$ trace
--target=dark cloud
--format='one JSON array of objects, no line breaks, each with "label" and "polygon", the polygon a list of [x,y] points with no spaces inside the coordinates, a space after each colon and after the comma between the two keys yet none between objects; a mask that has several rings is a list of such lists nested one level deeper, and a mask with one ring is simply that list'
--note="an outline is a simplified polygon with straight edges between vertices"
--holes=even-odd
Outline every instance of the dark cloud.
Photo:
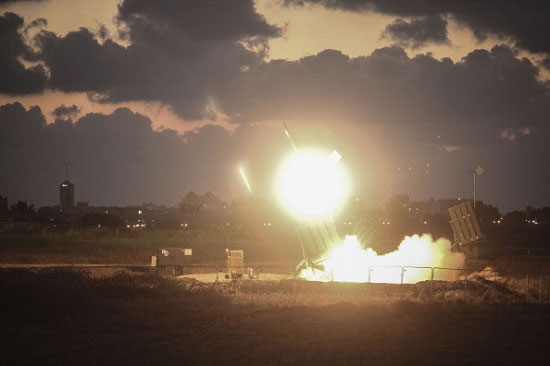
[{"label": "dark cloud", "polygon": [[30,30],[34,28],[42,28],[48,25],[47,19],[43,18],[37,18],[26,25],[23,31],[24,34],[27,34],[29,31]]},{"label": "dark cloud", "polygon": [[76,105],[66,106],[64,104],[57,107],[53,110],[52,115],[57,119],[68,120],[72,120],[77,116],[80,114],[81,109],[77,106]]},{"label": "dark cloud", "polygon": [[46,85],[47,77],[45,69],[40,65],[26,67],[18,58],[30,58],[32,52],[25,42],[21,34],[24,26],[24,19],[13,13],[7,12],[0,16],[0,56],[0,94],[6,94],[19,95],[37,93],[42,91]]},{"label": "dark cloud", "polygon": [[118,20],[127,26],[130,38],[135,41],[140,41],[144,39],[156,40],[156,36],[160,34],[177,33],[178,36],[195,40],[237,41],[249,37],[274,37],[280,35],[281,30],[273,25],[268,24],[263,16],[256,12],[253,2],[248,0],[234,0],[226,2],[214,0],[192,1],[165,1],[162,5],[146,0],[125,0],[118,7]]},{"label": "dark cloud", "polygon": [[[81,199],[80,191],[84,189],[86,199],[97,205],[138,204],[147,201],[171,205],[176,203],[190,190],[201,192],[209,190],[228,198],[244,194],[245,189],[237,173],[237,166],[244,166],[255,193],[273,198],[273,179],[281,160],[292,151],[285,138],[282,127],[278,125],[239,126],[232,134],[219,126],[209,125],[181,136],[172,130],[155,131],[147,117],[122,108],[110,114],[87,114],[73,123],[61,120],[47,125],[38,106],[27,109],[16,103],[0,107],[0,169],[3,173],[0,182],[0,191],[11,200],[24,199],[40,205],[57,203],[57,186],[63,178],[64,161],[70,162],[70,179],[76,183],[77,199]],[[474,146],[463,146],[445,151],[443,145],[415,138],[420,134],[429,132],[424,126],[351,124],[343,120],[326,122],[317,120],[307,124],[288,123],[298,147],[317,146],[340,151],[352,178],[354,193],[361,195],[370,207],[379,207],[394,193],[409,193],[415,199],[428,199],[432,197],[466,197],[470,195],[470,169],[481,164],[487,171],[479,180],[478,193],[483,200],[494,203],[504,210],[521,208],[529,204],[538,206],[550,203],[550,193],[547,183],[550,172],[546,159],[550,137],[543,127],[527,129],[511,128],[496,136],[493,142]]]},{"label": "dark cloud", "polygon": [[80,189],[84,188],[86,198],[97,204],[122,204],[139,203],[152,200],[172,204],[183,195],[183,188],[192,186],[194,172],[185,171],[185,145],[180,137],[173,131],[154,131],[148,118],[123,108],[117,110],[111,114],[88,114],[74,123],[59,120],[54,124],[47,125],[41,111],[35,107],[26,111],[19,103],[0,107],[0,165],[5,179],[0,180],[1,190],[7,194],[41,204],[55,204],[57,200],[56,188],[63,177],[63,161],[68,160],[70,165],[70,179],[76,182],[77,196],[80,200]]},{"label": "dark cloud", "polygon": [[99,28],[98,33],[99,38],[104,41],[105,40],[107,39],[109,35],[109,31],[105,25],[104,24],[100,24]]},{"label": "dark cloud", "polygon": [[36,2],[45,1],[43,0],[0,0],[0,7],[6,5],[18,2],[32,2],[30,1]]},{"label": "dark cloud", "polygon": [[[490,180],[492,191],[486,195],[504,208],[537,200],[512,183],[514,174],[522,175],[522,182],[530,182],[548,203],[550,192],[541,183],[550,178],[550,171],[547,163],[548,147],[544,145],[550,142],[550,92],[548,83],[538,80],[538,68],[525,58],[521,58],[508,46],[497,46],[490,50],[475,50],[458,62],[446,58],[439,60],[428,54],[410,57],[399,46],[375,50],[370,56],[352,58],[332,49],[295,61],[275,60],[251,69],[243,82],[232,95],[220,102],[222,109],[244,121],[287,120],[330,124],[335,135],[343,131],[372,126],[378,137],[368,142],[354,141],[355,146],[373,145],[389,166],[415,169],[415,162],[429,162],[438,167],[440,175],[413,181],[409,179],[401,191],[429,192],[436,197],[448,196],[450,186],[457,196],[467,196],[469,184],[466,172],[473,166],[484,165],[495,174],[484,178]],[[360,134],[365,140],[372,131]],[[358,165],[371,160],[368,155]]]},{"label": "dark cloud", "polygon": [[0,108],[0,127],[2,131],[0,138],[3,146],[17,148],[32,140],[32,135],[46,127],[46,121],[39,107],[35,106],[30,108],[28,111],[19,103],[2,105]]},{"label": "dark cloud", "polygon": [[35,42],[41,50],[40,58],[44,61],[50,72],[49,87],[68,92],[85,92],[106,93],[115,88],[125,88],[132,79],[133,63],[129,63],[127,50],[120,45],[108,39],[101,45],[91,32],[84,28],[69,33],[63,37],[58,37],[55,33],[43,31],[36,36]]},{"label": "dark cloud", "polygon": [[218,111],[208,101],[218,94],[230,92],[231,84],[240,77],[244,70],[261,61],[267,52],[267,38],[280,35],[281,29],[269,24],[256,11],[252,0],[239,0],[227,2],[199,1],[195,2],[165,1],[162,6],[148,1],[134,0],[125,0],[119,6],[117,21],[122,29],[121,33],[131,44],[126,48],[110,39],[103,32],[100,38],[105,38],[102,43],[88,30],[83,28],[61,37],[53,33],[42,31],[36,37],[36,43],[42,51],[41,56],[51,74],[49,87],[67,92],[80,91],[88,92],[93,99],[100,102],[147,101],[160,101],[170,106],[179,115],[187,119],[214,118]]},{"label": "dark cloud", "polygon": [[[73,122],[60,119],[48,125],[39,107],[25,109],[19,102],[0,106],[0,192],[11,200],[22,199],[41,205],[58,203],[58,185],[64,177],[64,162],[69,161],[70,179],[76,183],[76,198],[80,200],[82,187],[86,199],[97,205],[154,203],[173,205],[180,201],[190,189],[202,194],[209,190],[226,198],[244,193],[244,189],[237,172],[238,164],[246,160],[254,169],[249,172],[251,179],[256,175],[271,178],[273,163],[266,165],[260,156],[281,157],[279,146],[287,147],[284,139],[277,140],[275,144],[268,144],[268,132],[245,126],[231,133],[219,126],[210,125],[181,135],[172,130],[154,130],[149,118],[125,108],[116,109],[112,114],[90,113]],[[75,110],[71,106],[63,109]]]},{"label": "dark cloud", "polygon": [[402,19],[397,19],[386,27],[382,36],[397,43],[399,45],[406,47],[419,48],[431,43],[436,44],[449,44],[450,42],[447,36],[447,21],[438,15],[416,18],[408,22]]},{"label": "dark cloud", "polygon": [[542,125],[548,122],[550,103],[548,84],[537,80],[538,68],[527,59],[517,57],[513,50],[505,46],[498,46],[490,50],[475,50],[458,62],[446,58],[439,60],[428,54],[410,58],[400,47],[391,47],[375,50],[370,56],[350,58],[338,51],[329,50],[295,61],[274,60],[250,70],[242,84],[220,104],[227,113],[252,121],[279,118],[297,118],[311,119],[319,116],[372,123],[424,126],[429,132],[423,136],[448,135],[448,143],[454,145],[481,143],[496,136],[502,128]]},{"label": "dark cloud", "polygon": [[[252,1],[226,2],[240,10],[231,17],[205,11],[203,2],[167,2],[164,7],[154,7],[147,2],[127,0],[120,5],[118,21],[129,44],[125,47],[104,35],[98,38],[85,28],[61,36],[41,30],[35,39],[39,54],[35,56],[18,37],[23,26],[21,18],[10,14],[16,25],[11,41],[18,57],[42,60],[50,72],[49,87],[68,92],[86,92],[98,102],[159,101],[170,106],[179,115],[189,119],[212,118],[220,111],[240,125],[232,134],[218,126],[208,126],[181,136],[173,131],[154,131],[148,118],[123,108],[111,114],[87,114],[76,121],[61,110],[55,124],[47,125],[39,107],[26,110],[19,103],[0,108],[0,169],[9,179],[0,179],[0,191],[41,203],[42,196],[55,203],[58,180],[62,178],[63,161],[70,160],[75,181],[84,183],[88,198],[95,203],[137,203],[147,201],[173,204],[189,190],[210,190],[227,196],[235,191],[228,186],[235,167],[241,161],[249,162],[258,186],[269,186],[270,174],[283,154],[285,141],[281,131],[255,122],[289,120],[301,147],[310,144],[337,147],[360,177],[354,180],[356,187],[382,197],[372,181],[382,186],[391,181],[395,193],[406,192],[437,197],[469,196],[469,171],[478,164],[486,167],[484,198],[506,209],[531,205],[550,204],[548,155],[550,103],[549,83],[538,80],[538,68],[506,45],[473,51],[458,62],[426,54],[410,57],[400,46],[381,48],[365,56],[353,58],[333,49],[295,61],[280,60],[264,61],[266,40],[280,33],[255,12]],[[415,19],[391,34],[414,43],[423,37],[414,20],[443,16],[459,17],[456,12],[420,9],[368,1],[387,13]],[[362,10],[367,2],[356,1],[349,9]],[[428,161],[433,175],[419,175]],[[439,10],[446,2],[431,4]],[[36,181],[44,182],[42,187],[33,187]]]},{"label": "dark cloud", "polygon": [[[287,120],[298,146],[319,146],[340,151],[353,177],[354,191],[366,198],[369,205],[381,207],[391,193],[410,193],[414,199],[470,197],[470,169],[481,164],[487,171],[479,182],[480,197],[506,210],[550,204],[548,150],[550,143],[550,94],[547,83],[537,80],[537,68],[505,45],[488,50],[475,50],[458,63],[448,59],[437,60],[428,54],[409,57],[401,47],[389,47],[376,50],[369,56],[352,58],[338,51],[329,50],[295,61],[276,60],[254,65],[234,87],[232,93],[215,99],[219,109],[242,121]],[[272,196],[272,179],[280,160],[290,151],[279,125],[240,125],[233,134],[218,126],[208,126],[181,136],[172,131],[154,131],[150,120],[127,109],[120,109],[110,115],[89,114],[72,123],[60,119],[47,126],[39,108],[25,110],[20,104],[0,108],[0,170],[9,178],[0,180],[0,191],[40,203],[56,202],[55,188],[62,177],[63,161],[70,160],[74,180],[85,187],[88,199],[95,203],[138,203],[144,201],[174,204],[189,190],[211,190],[226,197],[242,194],[236,171],[237,164],[245,162],[256,193]],[[33,186],[36,181],[45,182],[39,187]]]},{"label": "dark cloud", "polygon": [[283,0],[288,5],[303,5],[307,3],[318,4],[330,8],[343,9],[351,11],[375,11],[385,14],[403,17],[414,17],[444,15],[450,15],[458,22],[469,27],[480,41],[490,35],[494,35],[498,37],[511,37],[520,48],[537,53],[550,53],[550,44],[546,35],[550,33],[550,2],[543,0],[526,1],[518,0],[510,0],[506,1],[494,0],[481,1],[471,0],[460,1],[450,0],[443,0],[439,1],[427,0],[412,1],[406,0],[387,1],[383,0]]}]

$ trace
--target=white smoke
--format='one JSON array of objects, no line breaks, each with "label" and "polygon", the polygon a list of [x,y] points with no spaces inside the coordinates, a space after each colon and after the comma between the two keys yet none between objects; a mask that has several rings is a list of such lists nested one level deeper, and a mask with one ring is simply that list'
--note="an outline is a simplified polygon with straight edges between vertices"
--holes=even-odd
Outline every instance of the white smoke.
[{"label": "white smoke", "polygon": [[[322,263],[324,270],[308,268],[300,272],[300,277],[310,280],[323,281],[398,283],[414,283],[432,278],[433,270],[433,279],[444,280],[457,279],[462,272],[451,270],[463,268],[465,258],[463,253],[451,251],[451,242],[443,237],[433,241],[431,234],[423,234],[421,235],[406,236],[396,251],[383,255],[379,255],[371,248],[363,249],[355,236],[346,236],[344,241],[333,249]],[[427,267],[425,268],[410,268],[412,267]]]}]

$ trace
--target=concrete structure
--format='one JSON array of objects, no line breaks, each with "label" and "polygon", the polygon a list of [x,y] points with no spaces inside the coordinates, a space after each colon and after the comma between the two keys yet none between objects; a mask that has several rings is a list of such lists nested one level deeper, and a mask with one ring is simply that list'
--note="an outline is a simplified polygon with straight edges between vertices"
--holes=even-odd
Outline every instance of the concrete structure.
[{"label": "concrete structure", "polygon": [[227,271],[226,278],[241,278],[244,273],[244,250],[234,250],[226,249],[226,263]]}]

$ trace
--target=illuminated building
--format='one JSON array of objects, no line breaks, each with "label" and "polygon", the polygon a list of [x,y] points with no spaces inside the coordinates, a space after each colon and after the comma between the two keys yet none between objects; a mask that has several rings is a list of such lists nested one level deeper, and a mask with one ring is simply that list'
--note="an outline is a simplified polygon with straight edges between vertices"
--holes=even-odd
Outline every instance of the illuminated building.
[{"label": "illuminated building", "polygon": [[66,209],[64,208],[74,207],[74,184],[67,180],[65,180],[60,184],[59,188],[60,204],[61,210]]}]

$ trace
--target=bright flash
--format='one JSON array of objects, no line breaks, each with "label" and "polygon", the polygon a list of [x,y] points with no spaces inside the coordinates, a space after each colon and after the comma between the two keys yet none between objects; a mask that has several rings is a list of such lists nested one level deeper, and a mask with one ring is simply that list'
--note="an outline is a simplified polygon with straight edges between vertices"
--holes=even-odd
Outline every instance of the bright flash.
[{"label": "bright flash", "polygon": [[330,155],[316,151],[301,151],[290,156],[285,162],[280,172],[276,185],[276,189],[279,201],[293,216],[302,221],[315,221],[330,218],[340,207],[344,202],[349,192],[349,184],[347,176],[339,161],[341,157],[335,150]]},{"label": "bright flash", "polygon": [[434,278],[440,280],[454,280],[460,272],[439,270],[436,274],[431,272],[431,267],[462,268],[464,261],[464,254],[451,251],[451,243],[443,238],[434,241],[429,233],[421,235],[406,236],[396,251],[383,255],[379,255],[371,248],[363,249],[356,236],[348,236],[328,254],[326,258],[320,262],[324,269],[306,268],[300,274],[301,278],[318,281],[368,282],[385,283],[413,283]]}]

